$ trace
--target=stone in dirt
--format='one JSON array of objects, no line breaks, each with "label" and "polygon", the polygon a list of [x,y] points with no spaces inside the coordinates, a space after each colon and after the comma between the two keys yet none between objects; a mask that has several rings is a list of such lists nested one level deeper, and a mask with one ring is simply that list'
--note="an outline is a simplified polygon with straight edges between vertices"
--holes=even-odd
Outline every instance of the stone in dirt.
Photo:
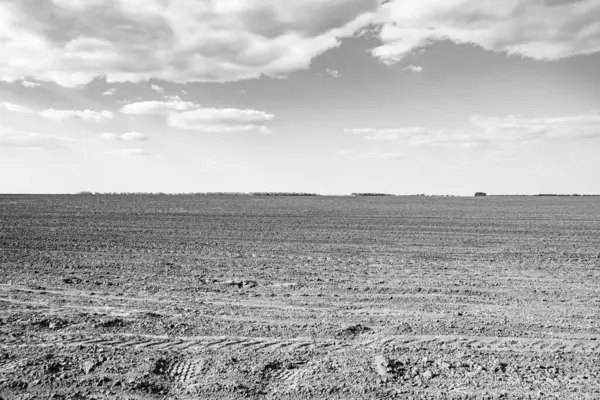
[{"label": "stone in dirt", "polygon": [[82,366],[82,371],[87,375],[91,373],[95,368],[95,363],[91,361],[86,361]]},{"label": "stone in dirt", "polygon": [[350,326],[344,328],[337,333],[338,338],[339,337],[352,337],[357,336],[371,331],[373,330],[369,327],[359,324]]},{"label": "stone in dirt", "polygon": [[115,319],[111,319],[97,323],[95,326],[98,328],[110,328],[123,326],[125,323],[124,319],[118,318],[113,318]]},{"label": "stone in dirt", "polygon": [[83,282],[83,280],[77,277],[69,277],[63,279],[63,282],[67,284],[79,284]]},{"label": "stone in dirt", "polygon": [[251,280],[238,281],[234,280],[228,280],[220,283],[223,285],[233,286],[237,286],[239,288],[253,288],[258,286],[258,282]]},{"label": "stone in dirt", "polygon": [[63,319],[54,317],[49,319],[44,319],[40,321],[32,323],[35,325],[52,330],[55,330],[63,328],[69,325],[69,322]]},{"label": "stone in dirt", "polygon": [[373,365],[375,369],[376,372],[381,376],[385,378],[389,377],[389,361],[385,356],[381,355],[377,355],[374,359],[373,361]]}]

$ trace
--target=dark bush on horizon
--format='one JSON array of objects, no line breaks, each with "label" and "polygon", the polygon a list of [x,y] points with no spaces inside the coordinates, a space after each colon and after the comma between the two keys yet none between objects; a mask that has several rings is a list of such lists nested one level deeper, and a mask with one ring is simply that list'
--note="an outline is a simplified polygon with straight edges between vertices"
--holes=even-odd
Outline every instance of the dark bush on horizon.
[{"label": "dark bush on horizon", "polygon": [[395,196],[394,194],[378,193],[352,193],[352,196],[365,196],[378,197]]},{"label": "dark bush on horizon", "polygon": [[227,192],[215,192],[181,193],[175,193],[153,192],[98,192],[83,191],[75,193],[78,195],[85,195],[108,196],[249,196],[249,193]]},{"label": "dark bush on horizon", "polygon": [[76,195],[95,196],[93,195],[104,196],[321,196],[315,193],[291,192],[254,192],[250,193],[236,192],[205,192],[183,193],[146,192],[100,192],[83,191],[75,193]]},{"label": "dark bush on horizon", "polygon": [[291,192],[253,192],[249,194],[252,196],[320,196],[319,194],[313,193]]},{"label": "dark bush on horizon", "polygon": [[[583,196],[579,194],[578,194],[537,194],[534,196],[541,197],[576,197]],[[588,196],[590,195],[582,195],[584,196]]]}]

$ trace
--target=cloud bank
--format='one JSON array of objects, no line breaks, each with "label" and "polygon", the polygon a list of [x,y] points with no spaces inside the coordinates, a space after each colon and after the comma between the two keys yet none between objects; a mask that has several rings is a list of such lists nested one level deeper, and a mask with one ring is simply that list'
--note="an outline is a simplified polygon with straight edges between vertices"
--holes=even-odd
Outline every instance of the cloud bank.
[{"label": "cloud bank", "polygon": [[474,44],[486,50],[518,55],[540,60],[553,60],[600,51],[600,2],[596,0],[421,0],[417,1],[393,0],[383,4],[373,22],[381,27],[379,38],[382,44],[372,50],[374,56],[389,64],[397,62],[413,51],[437,41],[449,41],[461,44]]},{"label": "cloud bank", "polygon": [[[305,0],[301,1],[261,0],[2,0],[0,12],[0,80],[13,81],[28,78],[55,82],[68,87],[86,84],[98,76],[106,77],[109,82],[139,82],[153,78],[174,82],[227,82],[266,76],[278,78],[308,67],[314,58],[339,45],[341,40],[360,34],[370,27],[379,41],[372,50],[373,56],[388,64],[393,64],[412,52],[439,41],[476,45],[486,50],[518,55],[539,60],[552,60],[600,52],[600,2],[596,0],[397,0],[384,1],[376,0]],[[31,87],[38,84],[24,79],[24,85]],[[155,84],[151,89],[160,93],[162,88]]]},{"label": "cloud bank", "polygon": [[105,76],[109,82],[141,81],[153,78],[179,82],[198,81],[233,81],[263,76],[281,77],[297,70],[307,68],[315,57],[339,45],[342,38],[349,37],[370,23],[372,14],[378,6],[379,0],[307,0],[291,2],[282,0],[261,0],[251,1],[229,0],[63,0],[3,0],[0,9],[0,80],[14,81],[29,76],[70,87],[88,83],[97,76]]}]

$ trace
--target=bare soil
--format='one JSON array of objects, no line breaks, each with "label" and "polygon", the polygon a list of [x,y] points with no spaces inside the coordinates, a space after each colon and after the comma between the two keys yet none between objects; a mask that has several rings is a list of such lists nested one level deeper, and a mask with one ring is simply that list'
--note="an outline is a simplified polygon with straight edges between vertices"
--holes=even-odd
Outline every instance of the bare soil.
[{"label": "bare soil", "polygon": [[193,399],[373,399],[396,398],[446,399],[600,399],[600,199],[509,197],[466,198],[240,197],[136,196],[0,196],[0,398]]}]

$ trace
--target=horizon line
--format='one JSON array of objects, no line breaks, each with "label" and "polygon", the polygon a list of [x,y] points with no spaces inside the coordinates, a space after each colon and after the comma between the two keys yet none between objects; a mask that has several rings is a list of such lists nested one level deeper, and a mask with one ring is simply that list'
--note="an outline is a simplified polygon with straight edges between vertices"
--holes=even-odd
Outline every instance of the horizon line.
[{"label": "horizon line", "polygon": [[57,193],[0,193],[0,196],[197,196],[216,197],[220,196],[224,197],[228,196],[245,197],[502,197],[599,197],[600,194],[560,193],[509,194],[493,194],[481,192],[476,192],[472,195],[462,194],[429,194],[425,193],[407,194],[368,192],[357,192],[342,194],[325,194],[313,192],[280,192],[276,191],[270,192],[266,191],[250,192],[165,192],[158,191],[154,192],[108,192],[81,191],[77,192]]}]

